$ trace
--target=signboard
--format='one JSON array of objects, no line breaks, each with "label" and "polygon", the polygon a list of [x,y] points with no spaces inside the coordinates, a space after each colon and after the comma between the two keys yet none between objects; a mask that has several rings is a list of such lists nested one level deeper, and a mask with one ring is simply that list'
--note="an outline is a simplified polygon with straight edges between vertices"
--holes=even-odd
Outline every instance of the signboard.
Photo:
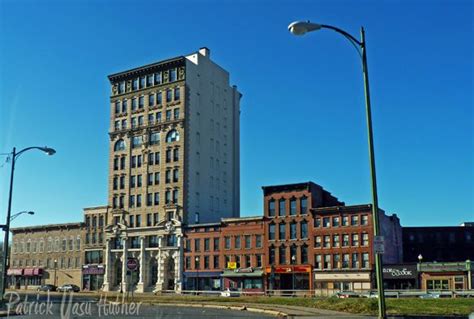
[{"label": "signboard", "polygon": [[133,258],[128,258],[127,263],[127,269],[131,271],[133,271],[137,270],[138,266],[138,262],[137,259]]},{"label": "signboard", "polygon": [[374,236],[373,246],[374,248],[374,252],[377,254],[384,254],[384,237],[382,236]]},{"label": "signboard", "polygon": [[237,267],[237,263],[235,262],[228,262],[227,264],[227,268],[230,269],[236,269]]},{"label": "signboard", "polygon": [[416,265],[384,265],[383,268],[383,278],[386,279],[413,279],[417,278],[418,272],[417,274],[417,269]]},{"label": "signboard", "polygon": [[84,275],[101,275],[105,273],[105,269],[103,265],[84,265],[82,271]]},{"label": "signboard", "polygon": [[253,268],[251,267],[247,267],[249,268],[243,268],[235,269],[234,272],[239,273],[251,273],[253,272]]}]

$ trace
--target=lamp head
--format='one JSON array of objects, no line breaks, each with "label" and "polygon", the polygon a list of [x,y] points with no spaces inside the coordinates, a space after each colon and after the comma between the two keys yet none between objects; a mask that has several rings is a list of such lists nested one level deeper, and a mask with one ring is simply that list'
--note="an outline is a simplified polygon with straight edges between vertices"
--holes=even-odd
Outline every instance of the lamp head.
[{"label": "lamp head", "polygon": [[27,214],[32,215],[36,214],[32,211],[28,211]]},{"label": "lamp head", "polygon": [[306,22],[302,21],[296,21],[291,23],[288,27],[288,29],[292,34],[297,35],[304,35],[305,33],[318,30],[322,28],[322,25],[314,23],[312,23],[309,21]]},{"label": "lamp head", "polygon": [[57,152],[52,148],[50,148],[46,146],[40,149],[48,155],[50,155],[50,156],[55,154]]},{"label": "lamp head", "polygon": [[420,253],[418,256],[418,260],[420,261],[424,258],[423,257]]}]

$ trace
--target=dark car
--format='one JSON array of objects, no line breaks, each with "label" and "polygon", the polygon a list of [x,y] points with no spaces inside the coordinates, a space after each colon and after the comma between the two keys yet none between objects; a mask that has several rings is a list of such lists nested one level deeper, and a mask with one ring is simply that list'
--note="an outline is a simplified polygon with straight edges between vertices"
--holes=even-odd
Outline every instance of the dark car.
[{"label": "dark car", "polygon": [[77,285],[71,284],[66,284],[57,288],[57,291],[62,292],[79,292],[80,290],[80,289]]},{"label": "dark car", "polygon": [[57,287],[51,284],[45,284],[47,285],[43,285],[37,288],[37,291],[56,291]]}]

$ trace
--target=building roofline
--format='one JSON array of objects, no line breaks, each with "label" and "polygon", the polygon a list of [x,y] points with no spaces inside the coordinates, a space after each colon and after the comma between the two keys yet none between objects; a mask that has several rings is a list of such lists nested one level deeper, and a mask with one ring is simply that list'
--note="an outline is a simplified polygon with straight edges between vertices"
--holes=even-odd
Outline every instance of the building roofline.
[{"label": "building roofline", "polygon": [[219,222],[215,223],[210,223],[194,224],[189,224],[184,227],[186,228],[195,228],[206,227],[221,226],[221,223]]},{"label": "building roofline", "polygon": [[140,73],[149,69],[150,69],[167,64],[171,64],[170,63],[183,61],[185,60],[185,56],[180,55],[182,56],[179,56],[163,60],[138,67],[115,73],[108,75],[108,78],[111,83],[115,80],[132,75],[136,73]]},{"label": "building roofline", "polygon": [[103,206],[99,206],[87,207],[83,208],[84,211],[89,210],[103,209],[101,208],[105,209],[110,208],[110,206],[106,205],[101,205]]},{"label": "building roofline", "polygon": [[53,224],[49,224],[32,226],[28,226],[12,228],[9,230],[13,233],[14,233],[43,230],[55,229],[68,228],[80,228],[85,226],[85,223],[81,222],[77,222],[73,223],[69,223]]},{"label": "building roofline", "polygon": [[[327,211],[351,211],[363,209],[371,209],[372,205],[370,204],[357,204],[359,205],[354,205],[344,206],[340,205],[338,206],[320,207],[314,208],[310,208],[310,211],[316,212]],[[383,212],[383,210],[379,208],[380,211]]]},{"label": "building roofline", "polygon": [[267,186],[263,186],[261,187],[265,194],[277,191],[281,191],[299,189],[306,189],[310,190],[311,186],[316,186],[322,188],[323,187],[313,182],[309,181],[307,182],[293,183],[287,184],[271,185]]},{"label": "building roofline", "polygon": [[245,216],[247,217],[227,218],[223,218],[220,220],[224,223],[228,223],[246,221],[259,220],[263,220],[264,218],[264,216]]}]

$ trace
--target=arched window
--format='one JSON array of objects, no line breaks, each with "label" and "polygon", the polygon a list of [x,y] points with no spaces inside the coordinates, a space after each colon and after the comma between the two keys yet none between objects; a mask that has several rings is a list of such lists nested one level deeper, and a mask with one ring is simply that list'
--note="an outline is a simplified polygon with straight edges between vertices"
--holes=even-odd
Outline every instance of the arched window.
[{"label": "arched window", "polygon": [[114,147],[114,151],[120,151],[125,150],[125,142],[121,139],[120,139],[115,143]]},{"label": "arched window", "polygon": [[169,131],[166,137],[166,142],[169,143],[177,141],[179,141],[179,134],[176,130],[172,129],[173,130]]}]

